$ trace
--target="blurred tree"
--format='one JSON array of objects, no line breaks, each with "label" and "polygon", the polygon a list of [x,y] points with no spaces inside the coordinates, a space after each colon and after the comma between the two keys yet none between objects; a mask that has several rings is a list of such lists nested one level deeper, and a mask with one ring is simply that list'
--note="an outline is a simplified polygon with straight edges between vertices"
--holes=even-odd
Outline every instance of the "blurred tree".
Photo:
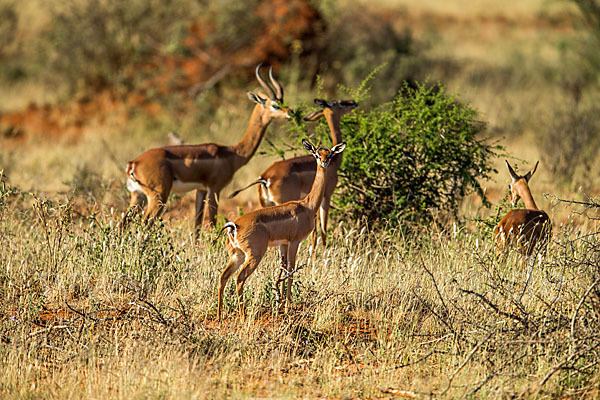
[{"label": "blurred tree", "polygon": [[83,87],[101,87],[119,82],[126,67],[148,55],[158,53],[168,41],[175,27],[183,21],[188,21],[195,9],[193,0],[131,0],[126,2],[107,0],[79,0],[63,2],[49,2],[47,5],[52,19],[45,33],[38,38],[37,49],[40,66],[46,78],[55,83],[66,84],[72,89]]}]

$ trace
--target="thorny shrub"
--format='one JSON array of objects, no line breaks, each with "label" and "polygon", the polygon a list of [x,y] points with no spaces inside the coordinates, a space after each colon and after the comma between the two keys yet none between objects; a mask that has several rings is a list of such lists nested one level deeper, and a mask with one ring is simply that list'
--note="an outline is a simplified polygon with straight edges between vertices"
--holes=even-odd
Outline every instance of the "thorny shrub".
[{"label": "thorny shrub", "polygon": [[[344,139],[347,143],[341,168],[338,173],[340,180],[334,195],[334,208],[342,218],[354,221],[364,219],[373,224],[388,222],[394,224],[399,221],[418,223],[428,223],[437,215],[456,217],[458,207],[465,196],[474,191],[486,199],[478,180],[488,178],[492,172],[496,172],[492,167],[493,158],[502,147],[491,144],[481,136],[485,129],[485,124],[477,119],[477,113],[470,105],[461,103],[446,92],[443,86],[422,84],[411,86],[406,84],[393,100],[371,110],[357,109],[342,120],[342,130]],[[316,133],[325,144],[329,143],[329,127],[322,119],[316,128]],[[361,89],[353,94],[364,96]]]}]

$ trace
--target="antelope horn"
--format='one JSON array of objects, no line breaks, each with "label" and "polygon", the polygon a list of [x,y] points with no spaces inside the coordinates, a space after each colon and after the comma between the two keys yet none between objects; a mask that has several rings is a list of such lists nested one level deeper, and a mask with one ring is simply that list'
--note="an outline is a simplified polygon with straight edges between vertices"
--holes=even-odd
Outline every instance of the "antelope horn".
[{"label": "antelope horn", "polygon": [[539,163],[539,161],[537,161],[533,169],[526,174],[525,177],[525,178],[528,182],[532,176],[536,171]]},{"label": "antelope horn", "polygon": [[515,181],[519,179],[520,177],[513,169],[507,160],[505,160],[506,163],[510,174],[513,181]]},{"label": "antelope horn", "polygon": [[269,77],[271,81],[271,82],[276,90],[276,100],[283,102],[284,93],[282,87],[279,83],[274,77],[272,73],[273,69],[271,65],[269,72]]},{"label": "antelope horn", "polygon": [[276,95],[272,88],[262,79],[259,73],[259,70],[262,65],[262,63],[257,66],[255,71],[256,77],[259,83],[263,88],[266,92],[271,94],[271,99],[275,99]]}]

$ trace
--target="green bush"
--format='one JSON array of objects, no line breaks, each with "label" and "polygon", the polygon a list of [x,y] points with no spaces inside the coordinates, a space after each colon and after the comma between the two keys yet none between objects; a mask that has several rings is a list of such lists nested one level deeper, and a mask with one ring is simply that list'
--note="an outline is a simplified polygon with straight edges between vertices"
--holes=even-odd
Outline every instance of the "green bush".
[{"label": "green bush", "polygon": [[[476,119],[476,111],[467,104],[462,104],[446,93],[441,85],[428,86],[424,84],[417,84],[413,87],[404,84],[403,90],[391,101],[369,111],[357,109],[342,121],[342,128],[347,145],[339,174],[340,180],[334,196],[334,206],[338,213],[351,220],[365,218],[372,224],[384,222],[404,222],[427,223],[435,216],[443,215],[454,217],[464,196],[475,191],[485,199],[478,179],[488,178],[491,172],[496,172],[491,165],[491,160],[501,148],[488,143],[479,137],[486,125]],[[317,134],[323,138],[323,143],[330,143],[327,125],[321,122],[317,128]]]}]

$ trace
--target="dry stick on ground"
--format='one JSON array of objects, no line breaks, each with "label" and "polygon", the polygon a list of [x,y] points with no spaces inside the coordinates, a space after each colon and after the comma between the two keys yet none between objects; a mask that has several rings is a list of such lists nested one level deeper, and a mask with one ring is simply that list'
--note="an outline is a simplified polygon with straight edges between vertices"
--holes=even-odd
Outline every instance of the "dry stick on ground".
[{"label": "dry stick on ground", "polygon": [[68,309],[84,318],[84,320],[88,318],[95,322],[96,322],[99,320],[93,317],[92,317],[86,313],[83,312],[76,309],[70,305],[66,299],[65,298],[65,303]]},{"label": "dry stick on ground", "polygon": [[428,353],[417,360],[412,362],[410,362],[403,364],[394,366],[388,369],[388,370],[392,370],[399,369],[418,364],[426,360],[433,355],[438,354],[448,354],[448,352],[447,351],[437,350],[433,350]]},{"label": "dry stick on ground", "polygon": [[[536,395],[537,393],[538,395],[542,388],[555,373],[563,369],[564,366],[571,361],[576,360],[581,356],[596,349],[596,348],[600,347],[600,342],[596,342],[593,346],[588,346],[583,348],[576,352],[571,354],[553,366],[553,367],[544,377],[537,385]],[[529,389],[522,393],[522,397],[528,395]]]},{"label": "dry stick on ground", "polygon": [[422,297],[418,294],[414,288],[413,289],[412,291],[414,295],[428,311],[432,313],[436,318],[450,330],[455,334],[455,330],[453,328],[448,322],[448,321],[436,312]]},{"label": "dry stick on ground", "polygon": [[[449,309],[446,304],[437,284],[437,283],[433,274],[425,265],[424,258],[420,255],[421,266],[426,272],[430,277],[432,281],[437,294],[443,306],[445,311],[448,316],[448,319],[450,319],[450,313]],[[452,321],[447,321],[432,310],[429,310],[435,314],[440,320],[443,324],[447,326],[455,335],[456,331],[452,324]]]},{"label": "dry stick on ground", "polygon": [[[501,366],[496,368],[490,373],[474,388],[464,398],[470,398],[482,388],[487,383],[492,379],[498,376],[501,371],[506,367],[515,363],[520,362],[524,358],[530,355],[526,353],[516,358],[512,357],[507,357],[507,359]],[[512,356],[515,356],[518,349],[513,352]]]},{"label": "dry stick on ground", "polygon": [[[447,386],[439,395],[444,396],[449,390],[451,388],[452,382],[456,376],[466,365],[471,359],[480,347],[485,343],[493,336],[494,332],[492,331],[482,340],[478,343],[473,348],[467,356],[463,361],[451,375],[449,378]],[[434,394],[436,393],[431,393]]]},{"label": "dry stick on ground", "polygon": [[522,299],[525,293],[531,278],[538,256],[542,250],[543,246],[537,246],[535,251],[536,251],[534,256],[530,257],[530,261],[531,265],[528,271],[527,277],[521,293],[517,301],[520,304],[522,304]]},{"label": "dry stick on ground", "polygon": [[490,307],[496,312],[501,315],[518,321],[522,323],[525,327],[529,327],[529,320],[522,317],[513,313],[502,311],[497,305],[493,303],[489,300],[483,295],[472,290],[459,288],[460,291],[464,293],[473,295],[481,299],[484,303]]},{"label": "dry stick on ground", "polygon": [[585,301],[585,300],[589,294],[598,283],[600,283],[600,278],[595,280],[592,284],[586,291],[582,297],[572,317],[571,322],[570,329],[571,339],[573,340],[575,337],[575,324],[577,317],[578,314]]}]

